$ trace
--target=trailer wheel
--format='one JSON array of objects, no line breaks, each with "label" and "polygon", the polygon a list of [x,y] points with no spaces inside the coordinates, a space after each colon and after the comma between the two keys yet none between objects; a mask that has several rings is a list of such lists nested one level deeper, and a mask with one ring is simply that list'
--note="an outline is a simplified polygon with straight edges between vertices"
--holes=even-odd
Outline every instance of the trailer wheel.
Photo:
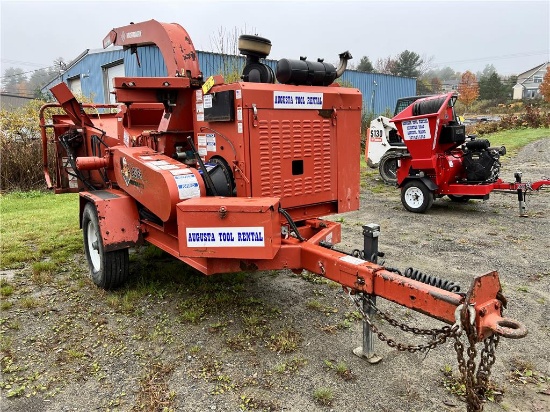
[{"label": "trailer wheel", "polygon": [[461,203],[465,203],[469,201],[470,199],[470,197],[469,196],[457,195],[447,195],[452,202]]},{"label": "trailer wheel", "polygon": [[393,151],[389,151],[384,154],[380,160],[379,165],[379,173],[382,179],[386,184],[395,185],[397,184],[397,173],[399,153]]},{"label": "trailer wheel", "polygon": [[96,285],[106,290],[113,289],[121,285],[126,281],[129,271],[129,257],[127,248],[108,252],[105,252],[100,229],[98,217],[96,209],[92,203],[88,203],[84,208],[82,219],[83,234],[85,254],[87,259],[91,278]]},{"label": "trailer wheel", "polygon": [[408,211],[416,213],[423,213],[429,209],[432,205],[434,200],[433,192],[428,189],[425,184],[418,180],[411,180],[402,187],[401,194],[401,200],[403,205]]}]

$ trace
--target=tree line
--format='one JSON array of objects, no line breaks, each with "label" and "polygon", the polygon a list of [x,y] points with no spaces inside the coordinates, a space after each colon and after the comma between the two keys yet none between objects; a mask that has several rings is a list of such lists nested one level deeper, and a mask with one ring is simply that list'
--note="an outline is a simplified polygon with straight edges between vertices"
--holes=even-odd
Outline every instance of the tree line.
[{"label": "tree line", "polygon": [[366,55],[361,58],[354,70],[365,72],[387,74],[413,78],[417,79],[417,95],[442,93],[444,83],[453,83],[458,86],[462,83],[466,83],[469,87],[463,86],[461,89],[470,91],[477,88],[477,98],[484,100],[506,100],[512,96],[512,88],[517,82],[517,76],[511,76],[505,79],[500,76],[492,63],[485,66],[484,70],[475,74],[469,71],[463,73],[457,72],[450,67],[446,67],[439,69],[432,69],[432,58],[421,57],[417,52],[406,50],[395,57],[389,57],[378,59],[374,65]]},{"label": "tree line", "polygon": [[2,92],[24,97],[37,98],[43,98],[41,88],[62,72],[67,67],[63,58],[59,57],[53,61],[52,66],[29,71],[25,72],[23,69],[16,67],[10,67],[2,74],[1,81]]},{"label": "tree line", "polygon": [[[450,82],[457,85],[456,90],[460,93],[462,101],[468,106],[477,99],[485,100],[504,101],[512,97],[512,88],[517,82],[517,76],[512,76],[505,78],[499,75],[495,67],[491,64],[486,65],[483,71],[475,73],[468,71],[460,73],[447,66],[440,69],[433,69],[433,58],[422,57],[416,52],[405,50],[395,57],[380,58],[373,64],[367,55],[362,57],[355,68],[352,64],[350,68],[363,72],[387,74],[412,78],[416,78],[417,87],[416,91],[417,95],[442,93],[443,85]],[[41,88],[64,70],[66,65],[62,57],[55,59],[52,66],[31,71],[26,73],[20,68],[11,67],[6,70],[1,78],[2,92],[26,97],[43,98]],[[546,100],[550,102],[550,79],[547,74],[541,85],[541,93]],[[224,38],[224,33],[219,35]]]}]

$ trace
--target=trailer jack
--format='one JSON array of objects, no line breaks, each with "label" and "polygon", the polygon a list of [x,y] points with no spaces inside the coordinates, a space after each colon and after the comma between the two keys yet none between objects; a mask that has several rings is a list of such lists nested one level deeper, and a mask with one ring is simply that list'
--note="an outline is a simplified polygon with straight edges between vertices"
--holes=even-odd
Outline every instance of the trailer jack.
[{"label": "trailer jack", "polygon": [[[494,332],[480,339],[476,329],[476,314],[483,318],[487,315],[486,307],[476,310],[475,300],[479,299],[497,273],[493,273],[488,277],[479,277],[474,280],[468,292],[460,295],[464,298],[454,311],[455,323],[451,326],[444,326],[439,329],[419,329],[399,322],[387,313],[380,310],[376,305],[376,295],[369,293],[355,293],[344,286],[344,289],[354,303],[362,317],[362,345],[353,350],[354,354],[372,364],[380,363],[384,359],[375,352],[374,341],[375,336],[392,348],[401,351],[427,353],[449,339],[454,339],[454,347],[456,352],[458,367],[465,385],[467,412],[478,412],[483,410],[482,402],[488,389],[489,378],[500,336],[511,338],[520,338],[526,335],[527,331],[521,323],[511,319],[503,318],[493,312],[486,326]],[[430,336],[432,338],[426,344],[414,345],[399,343],[381,332],[374,323],[375,314],[385,320],[389,324],[416,335]],[[375,224],[363,225],[364,246],[363,255],[372,257],[370,262],[377,263],[377,257],[383,254],[378,251],[378,239],[380,232],[380,226]],[[506,304],[506,300],[499,291],[496,296],[496,301],[492,303],[493,307],[501,310]],[[477,349],[476,344],[481,340],[484,346],[480,353],[479,361],[476,366]],[[459,288],[451,282],[437,282],[454,286],[451,288]],[[461,340],[463,334],[467,340],[466,346]]]}]

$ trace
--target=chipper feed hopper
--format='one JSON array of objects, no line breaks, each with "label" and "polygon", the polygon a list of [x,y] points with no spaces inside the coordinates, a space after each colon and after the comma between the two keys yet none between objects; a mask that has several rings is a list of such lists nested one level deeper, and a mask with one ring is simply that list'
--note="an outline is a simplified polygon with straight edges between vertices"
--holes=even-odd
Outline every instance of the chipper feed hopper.
[{"label": "chipper feed hopper", "polygon": [[[59,103],[44,106],[41,116],[46,184],[57,193],[74,192],[80,193],[80,216],[85,252],[92,279],[99,287],[110,289],[122,285],[129,274],[128,248],[148,241],[207,275],[254,270],[303,269],[340,283],[354,298],[362,297],[370,309],[378,296],[451,324],[435,331],[429,344],[411,351],[432,348],[465,330],[472,343],[487,340],[495,341],[500,336],[519,338],[527,333],[521,322],[502,317],[503,303],[497,272],[477,276],[464,294],[438,280],[406,275],[377,264],[379,231],[375,225],[365,225],[363,251],[345,252],[334,247],[341,239],[341,225],[319,217],[359,209],[361,94],[357,89],[341,87],[333,81],[343,73],[350,53],[341,53],[338,67],[321,61],[281,59],[275,72],[260,61],[270,53],[271,41],[260,37],[244,35],[239,40],[239,49],[247,57],[241,81],[227,84],[220,75],[203,80],[193,43],[180,25],[159,23],[153,20],[113,29],[104,41],[104,46],[119,45],[139,51],[141,45],[156,44],[164,58],[168,77],[123,77],[114,79],[117,105],[102,105],[103,113],[87,110],[87,105],[79,103],[63,83],[51,88]],[[60,105],[66,114],[53,116],[53,123],[45,123],[45,111]],[[55,146],[55,171],[49,175],[47,146]]]},{"label": "chipper feed hopper", "polygon": [[397,183],[401,190],[402,205],[410,212],[423,213],[431,207],[435,199],[445,196],[456,202],[463,202],[473,198],[487,200],[492,191],[510,192],[518,195],[520,215],[524,216],[526,211],[525,196],[527,191],[538,190],[542,187],[550,185],[550,180],[546,178],[532,183],[522,182],[521,172],[515,173],[515,182],[505,182],[499,177],[500,169],[500,157],[506,153],[505,147],[492,147],[487,139],[479,139],[474,136],[466,136],[465,126],[458,122],[453,106],[458,96],[452,93],[442,95],[432,96],[417,100],[391,119],[407,150],[399,154],[397,174]]}]

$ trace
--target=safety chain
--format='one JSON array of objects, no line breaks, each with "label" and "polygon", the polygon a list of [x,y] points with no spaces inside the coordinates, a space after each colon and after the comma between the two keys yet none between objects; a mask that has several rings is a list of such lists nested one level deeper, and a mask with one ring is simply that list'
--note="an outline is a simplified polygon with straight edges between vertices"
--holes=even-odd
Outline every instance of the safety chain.
[{"label": "safety chain", "polygon": [[[371,299],[363,294],[363,298],[374,311],[391,325],[409,333],[432,336],[432,340],[428,344],[414,345],[407,345],[397,342],[380,331],[377,326],[373,324],[369,317],[362,308],[361,301],[358,295],[348,294],[357,307],[363,319],[368,325],[372,332],[376,334],[380,341],[384,342],[391,348],[412,353],[419,352],[425,352],[442,344],[451,336],[455,339],[454,346],[457,356],[458,367],[462,375],[466,390],[467,412],[480,412],[484,409],[481,399],[485,398],[488,387],[491,368],[496,360],[495,351],[499,342],[499,336],[494,334],[484,340],[484,346],[480,353],[480,359],[476,375],[476,329],[467,317],[471,315],[468,310],[464,310],[466,318],[452,326],[444,326],[439,329],[424,329],[413,327],[400,323],[378,308]],[[467,359],[463,356],[465,347],[460,338],[464,329],[468,338]]]},{"label": "safety chain", "polygon": [[365,322],[368,324],[371,331],[377,335],[380,341],[385,342],[389,347],[394,348],[400,351],[406,351],[411,353],[420,352],[425,352],[438,346],[446,342],[449,337],[456,335],[459,329],[459,325],[445,326],[439,329],[422,329],[408,326],[399,322],[380,310],[368,297],[363,297],[372,308],[384,319],[393,326],[399,328],[403,331],[419,335],[425,335],[432,336],[432,340],[428,344],[412,345],[407,345],[397,342],[379,330],[377,326],[372,323],[369,316],[363,310],[360,299],[355,295],[348,294],[356,305]]},{"label": "safety chain", "polygon": [[476,375],[476,366],[475,359],[477,355],[477,351],[475,347],[476,341],[476,332],[470,320],[467,319],[463,322],[468,340],[467,361],[464,356],[464,345],[460,340],[459,335],[455,335],[455,341],[454,345],[457,356],[458,366],[463,378],[465,384],[467,409],[468,412],[481,412],[483,408],[482,398],[483,400],[488,390],[489,380],[491,369],[496,359],[495,352],[499,342],[499,336],[494,334],[483,340],[484,346],[480,353],[480,359]]}]

